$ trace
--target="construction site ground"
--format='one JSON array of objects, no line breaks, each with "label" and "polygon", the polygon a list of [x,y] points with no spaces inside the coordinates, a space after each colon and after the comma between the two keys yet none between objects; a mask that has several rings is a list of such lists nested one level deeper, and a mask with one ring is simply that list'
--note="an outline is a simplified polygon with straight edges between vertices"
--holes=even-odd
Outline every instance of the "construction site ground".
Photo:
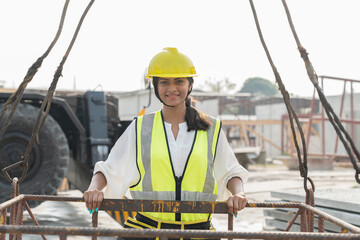
[{"label": "construction site ground", "polygon": [[[275,191],[291,189],[303,189],[303,180],[300,175],[299,171],[289,170],[280,162],[263,165],[249,165],[249,177],[248,181],[245,185],[245,190],[250,202],[263,202],[271,199],[270,192]],[[91,216],[87,210],[84,203],[66,202],[45,202],[40,205],[32,209],[35,216],[42,226],[91,226]],[[319,170],[313,171],[309,168],[309,174],[315,185],[315,202],[316,200],[316,189],[330,188],[333,189],[339,188],[344,189],[358,188],[360,186],[356,182],[354,176],[354,169],[348,164],[343,165],[335,164],[334,170]],[[234,220],[234,231],[259,232],[264,230],[265,223],[263,209],[259,208],[246,208],[240,212]],[[121,226],[104,212],[99,212],[99,227],[114,228]],[[212,222],[217,230],[227,230],[227,215],[214,214]],[[59,195],[72,196],[82,196],[81,192],[77,190],[60,191]],[[24,215],[24,224],[29,226],[33,224],[29,216],[26,212]],[[26,240],[41,239],[38,235],[24,235],[22,239]],[[81,236],[69,236],[68,239],[89,239],[89,237]],[[117,239],[114,237],[100,237],[97,239]],[[58,239],[58,236],[47,236],[47,239]]]}]

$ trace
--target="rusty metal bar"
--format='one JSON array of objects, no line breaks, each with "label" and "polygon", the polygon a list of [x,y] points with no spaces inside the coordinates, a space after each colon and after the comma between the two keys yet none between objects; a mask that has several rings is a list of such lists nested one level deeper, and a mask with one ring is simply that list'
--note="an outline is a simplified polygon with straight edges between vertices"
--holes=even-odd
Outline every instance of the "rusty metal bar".
[{"label": "rusty metal bar", "polygon": [[[145,212],[157,212],[190,213],[228,213],[227,206],[227,202],[189,201],[179,201],[143,200],[121,199],[104,199],[102,204],[100,210],[111,211],[125,211],[134,212],[138,211]],[[63,201],[84,202],[82,197],[66,197],[50,195],[25,195],[25,200],[48,201]],[[251,202],[246,205],[246,207],[275,208],[297,208],[301,207],[299,203],[291,203],[283,202],[285,203],[267,202]]]},{"label": "rusty metal bar", "polygon": [[[233,231],[233,214],[228,214],[228,231]],[[232,238],[228,238],[228,240],[232,240]]]},{"label": "rusty metal bar", "polygon": [[[20,202],[16,202],[10,206],[10,224],[13,225],[17,225],[16,222],[17,211],[17,207]],[[11,197],[14,198],[18,196],[19,194],[19,188],[17,176],[12,179],[11,190]],[[17,237],[12,234],[9,234],[9,240],[12,240],[15,236],[15,238]]]},{"label": "rusty metal bar", "polygon": [[307,232],[307,224],[306,211],[303,207],[301,210],[301,214],[300,212],[301,216],[300,225],[300,231],[303,232]]},{"label": "rusty metal bar", "polygon": [[[171,201],[136,200],[124,199],[104,199],[103,203],[100,209],[103,210],[132,211],[148,211],[167,212],[198,213],[227,213],[227,204],[224,202],[211,202]],[[303,207],[309,210],[309,206],[303,203],[274,203],[270,202],[264,203],[252,202],[247,204],[247,207],[281,208],[296,208]],[[26,200],[51,201],[68,201],[83,202],[82,197],[66,197],[43,195],[24,195]],[[354,229],[354,226],[329,215],[323,219],[331,219],[333,223],[340,223],[344,227],[348,226],[354,230],[353,232],[357,232],[358,227]],[[310,207],[319,215],[326,214],[312,207]]]},{"label": "rusty metal bar", "polygon": [[[21,226],[23,225],[23,203],[21,200],[17,205],[16,223],[16,225]],[[22,234],[20,233],[16,235],[16,240],[21,240],[22,238]]]},{"label": "rusty metal bar", "polygon": [[[32,212],[27,202],[25,201],[24,203],[25,207],[28,212],[28,213],[32,219],[34,223],[36,226],[40,226],[38,222]],[[41,235],[43,239],[43,240],[47,240],[44,234],[41,234]]]},{"label": "rusty metal bar", "polygon": [[191,230],[170,230],[148,229],[126,229],[104,228],[80,227],[54,227],[56,226],[48,227],[42,226],[38,227],[22,226],[15,226],[9,225],[7,226],[0,226],[0,232],[18,233],[21,232],[24,234],[35,234],[44,233],[50,235],[76,235],[91,236],[95,235],[100,236],[111,236],[134,237],[153,238],[157,237],[180,238],[234,238],[257,239],[282,239],[286,240],[299,239],[303,240],[314,239],[344,239],[359,240],[360,234],[313,233],[278,232],[239,232],[217,231]]},{"label": "rusty metal bar", "polygon": [[294,223],[301,212],[303,210],[300,208],[296,213],[292,220],[290,222],[288,226],[285,231],[288,232],[291,228]]},{"label": "rusty metal bar", "polygon": [[353,82],[360,83],[360,80],[351,79],[345,78],[341,78],[329,76],[325,76],[323,75],[318,77],[323,78],[335,80],[339,80]]},{"label": "rusty metal bar", "polygon": [[[330,120],[326,117],[322,118],[321,115],[313,115],[313,123],[320,123],[322,121],[328,121]],[[352,121],[351,119],[343,118],[339,118],[340,121],[345,123],[349,123],[360,124],[360,121],[355,119]],[[302,120],[304,123],[309,117],[309,115],[302,115],[298,114],[301,116],[298,116],[300,120]],[[288,119],[288,116],[284,115],[284,118],[287,119]]]},{"label": "rusty metal bar", "polygon": [[[343,109],[344,103],[346,92],[346,83],[348,82],[344,81],[343,94],[342,92],[341,102],[339,116],[340,120],[341,118],[343,113]],[[340,136],[336,135],[335,143],[334,154],[334,156],[337,152],[338,147],[339,137]]]},{"label": "rusty metal bar", "polygon": [[[92,227],[98,227],[98,212],[94,212],[92,215]],[[97,236],[93,235],[92,238],[92,240],[97,240]]]},{"label": "rusty metal bar", "polygon": [[300,203],[300,205],[306,209],[322,217],[326,220],[335,224],[343,228],[345,228],[354,233],[360,233],[360,228],[359,228],[344,221],[330,215],[322,211],[310,206],[303,203]]},{"label": "rusty metal bar", "polygon": [[24,200],[25,199],[25,195],[20,195],[16,197],[9,200],[5,202],[0,204],[0,211],[2,211],[7,208],[8,208],[17,203],[20,201]]},{"label": "rusty metal bar", "polygon": [[83,197],[62,196],[54,195],[39,195],[23,194],[24,196],[24,200],[29,201],[27,200],[42,201],[60,201],[77,202],[84,202],[84,201]]},{"label": "rusty metal bar", "polygon": [[[227,213],[227,204],[224,202],[196,202],[186,201],[182,202],[178,201],[163,201],[141,200],[117,199],[104,199],[101,210],[133,211],[177,212],[190,213]],[[303,203],[270,203],[272,202],[262,203],[253,202],[247,204],[247,207],[281,208],[298,208],[302,207],[308,210],[314,211],[317,215],[321,215],[327,220],[342,227],[348,228],[352,232],[360,233],[360,229],[354,226],[332,216],[322,212],[314,208]],[[68,201],[83,202],[83,198],[79,197],[66,197],[42,195],[23,195],[24,199],[28,200],[49,201]],[[10,205],[8,201],[6,205]]]},{"label": "rusty metal bar", "polygon": [[319,216],[318,219],[318,232],[324,232],[324,218],[321,216]]},{"label": "rusty metal bar", "polygon": [[[314,213],[311,211],[306,211],[307,221],[308,225],[308,229],[306,229],[310,232],[314,232]],[[315,206],[314,193],[314,192],[313,188],[310,188],[309,191],[306,192],[306,204],[313,207]]]}]

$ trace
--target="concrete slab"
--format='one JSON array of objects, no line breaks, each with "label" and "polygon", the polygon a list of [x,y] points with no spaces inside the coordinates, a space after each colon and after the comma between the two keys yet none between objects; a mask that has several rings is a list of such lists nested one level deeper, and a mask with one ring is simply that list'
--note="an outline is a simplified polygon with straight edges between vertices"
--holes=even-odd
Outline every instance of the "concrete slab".
[{"label": "concrete slab", "polygon": [[[327,188],[325,189],[318,189],[314,192],[315,198],[315,206],[320,206],[328,208],[337,209],[346,211],[351,212],[360,213],[360,188]],[[305,191],[298,189],[291,189],[293,190],[279,191],[271,191],[271,197],[285,200],[289,201],[304,202],[305,196]]]},{"label": "concrete slab", "polygon": [[[270,222],[274,219],[276,220],[275,222],[281,221],[289,223],[293,218],[294,217],[296,212],[290,211],[286,211],[279,209],[266,209],[268,210],[264,210],[264,215],[266,218],[266,223]],[[333,232],[341,232],[341,227],[337,226],[337,225],[327,221],[324,221],[324,229]],[[278,229],[281,230],[285,230],[286,228],[285,229],[281,228],[285,225],[282,224],[280,225],[274,224],[271,225],[274,226]],[[314,221],[314,225],[315,229],[317,229],[318,223],[318,219],[315,215]],[[298,217],[295,222],[296,225],[300,225],[300,217]]]}]

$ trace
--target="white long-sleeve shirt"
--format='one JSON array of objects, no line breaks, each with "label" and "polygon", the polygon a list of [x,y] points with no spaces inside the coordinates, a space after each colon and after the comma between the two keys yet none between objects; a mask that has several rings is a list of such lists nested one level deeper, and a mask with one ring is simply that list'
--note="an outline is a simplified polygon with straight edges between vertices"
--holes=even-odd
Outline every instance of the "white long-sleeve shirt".
[{"label": "white long-sleeve shirt", "polygon": [[[138,182],[140,178],[140,174],[137,167],[136,152],[136,125],[134,120],[117,141],[111,150],[106,161],[97,162],[94,169],[94,173],[99,172],[103,173],[107,181],[107,185],[104,190],[105,198],[122,198],[130,187]],[[244,184],[247,180],[248,176],[247,170],[239,164],[222,130],[221,129],[219,136],[214,163],[214,172],[218,187],[218,200],[223,201],[227,199],[231,194],[226,187],[229,180],[234,177],[240,177]],[[195,135],[195,131],[188,132],[186,122],[179,124],[179,130],[176,140],[171,130],[171,124],[165,122],[166,135],[168,141],[171,158],[175,173],[178,177],[182,175],[191,146]]]}]

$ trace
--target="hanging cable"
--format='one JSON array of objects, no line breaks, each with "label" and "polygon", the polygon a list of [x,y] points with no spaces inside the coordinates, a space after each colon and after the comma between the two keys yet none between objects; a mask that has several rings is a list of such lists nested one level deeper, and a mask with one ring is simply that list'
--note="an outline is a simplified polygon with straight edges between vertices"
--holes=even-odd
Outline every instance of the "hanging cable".
[{"label": "hanging cable", "polygon": [[[21,164],[24,167],[22,176],[19,181],[20,184],[25,178],[28,164],[28,159],[36,140],[37,140],[46,118],[50,110],[51,102],[54,93],[56,88],[57,83],[62,74],[63,67],[72,48],[79,32],[84,19],[93,4],[95,0],[91,0],[82,15],[76,29],[72,39],[64,55],[62,60],[57,68],[56,72],[55,72],[53,80],[48,90],[48,92],[40,108],[37,120],[33,129],[31,137],[25,153],[22,157]],[[2,170],[9,182],[11,179],[7,171],[14,167],[19,165],[19,163],[16,163]],[[44,112],[45,106],[46,107],[45,114]]]},{"label": "hanging cable", "polygon": [[[1,125],[0,134],[0,140],[9,125],[13,115],[21,99],[25,89],[31,81],[41,66],[43,61],[49,54],[56,43],[61,34],[68,6],[70,0],[66,0],[65,4],[63,8],[62,14],[59,26],[55,37],[48,48],[42,56],[38,58],[36,62],[32,64],[22,82],[18,88],[8,99],[5,103],[1,113],[0,120]],[[6,119],[4,119],[6,112],[11,104],[10,112]]]},{"label": "hanging cable", "polygon": [[[304,189],[308,194],[309,190],[307,186],[307,180],[311,183],[313,191],[315,191],[315,187],[313,182],[308,176],[307,157],[306,144],[304,135],[301,124],[290,102],[290,97],[288,92],[285,87],[277,70],[273,62],[263,37],[262,33],[257,16],[256,10],[252,0],[249,0],[253,14],[258,33],[260,40],[265,51],[269,62],[271,66],[281,93],[283,97],[284,101],[288,114],[294,142],[297,152],[299,167],[300,174],[304,180]],[[293,121],[295,120],[298,129],[300,134],[301,140],[302,145],[303,155],[301,155],[301,151],[297,140],[295,127]]]},{"label": "hanging cable", "polygon": [[[352,139],[348,133],[343,126],[341,122],[329,103],[328,102],[321,88],[318,83],[318,79],[317,75],[309,58],[306,49],[302,46],[298,37],[287,5],[285,0],[281,0],[285,9],[289,24],[297,45],[298,49],[300,53],[301,57],[304,61],[307,73],[310,80],[313,84],[319,96],[321,102],[330,122],[333,126],[336,132],[344,146],[349,156],[353,166],[355,170],[355,179],[360,185],[360,181],[359,177],[360,173],[360,169],[354,157],[353,152],[359,161],[360,163],[360,155]],[[349,147],[348,142],[350,143],[351,148]]]}]

